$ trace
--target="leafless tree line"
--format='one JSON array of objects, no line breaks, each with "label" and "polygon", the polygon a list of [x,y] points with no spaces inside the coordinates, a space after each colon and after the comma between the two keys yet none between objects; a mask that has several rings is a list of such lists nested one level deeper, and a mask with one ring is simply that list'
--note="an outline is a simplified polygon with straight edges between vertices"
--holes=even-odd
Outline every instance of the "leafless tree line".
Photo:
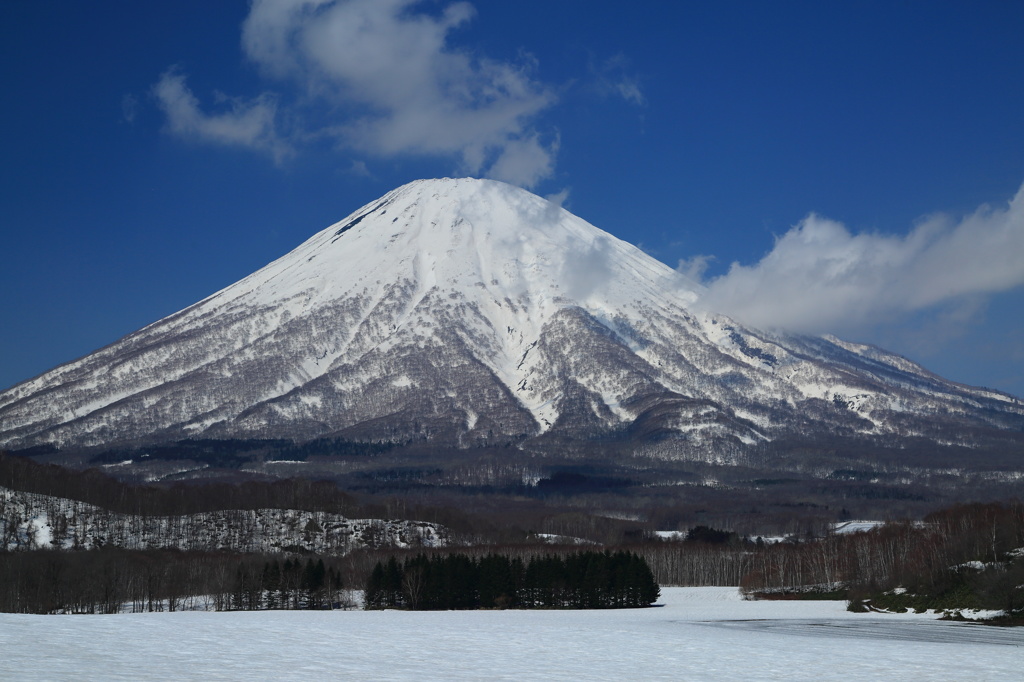
[{"label": "leafless tree line", "polygon": [[925,592],[940,590],[953,581],[965,565],[997,564],[1011,558],[1014,550],[1024,547],[1024,506],[1019,502],[957,505],[929,515],[921,522],[891,522],[867,532],[834,535],[808,542],[771,544],[752,554],[748,571],[744,574],[741,584],[748,592],[798,590],[810,587],[844,586],[853,590],[891,590],[898,587]]}]

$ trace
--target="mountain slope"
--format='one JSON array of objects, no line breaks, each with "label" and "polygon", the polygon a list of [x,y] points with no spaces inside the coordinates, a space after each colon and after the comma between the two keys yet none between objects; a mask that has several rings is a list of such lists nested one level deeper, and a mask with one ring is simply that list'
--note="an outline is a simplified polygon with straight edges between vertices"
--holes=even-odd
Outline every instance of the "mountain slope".
[{"label": "mountain slope", "polygon": [[533,439],[617,438],[659,443],[658,456],[722,444],[744,447],[798,434],[869,437],[926,437],[939,443],[972,445],[984,439],[1017,438],[1024,429],[1024,405],[1011,395],[949,383],[899,356],[832,338],[790,337],[753,330],[700,307],[701,287],[636,249],[535,195],[499,182],[468,179],[421,180],[397,189],[310,238],[292,252],[212,296],[88,356],[0,393],[0,446],[14,449],[49,443],[61,447],[104,446],[194,438],[290,438],[299,441],[328,436],[377,441],[426,441],[462,447],[519,443]]}]

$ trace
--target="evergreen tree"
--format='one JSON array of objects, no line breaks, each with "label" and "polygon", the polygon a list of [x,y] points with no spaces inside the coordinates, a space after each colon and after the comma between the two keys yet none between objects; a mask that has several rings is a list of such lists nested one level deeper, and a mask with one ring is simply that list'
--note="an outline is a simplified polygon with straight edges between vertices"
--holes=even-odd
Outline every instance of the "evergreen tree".
[{"label": "evergreen tree", "polygon": [[379,560],[372,570],[365,588],[364,595],[364,609],[383,609],[386,605],[384,601],[384,568]]},{"label": "evergreen tree", "polygon": [[263,574],[263,588],[265,595],[264,603],[267,609],[276,609],[280,607],[279,594],[281,575],[280,567],[277,560],[265,563]]}]

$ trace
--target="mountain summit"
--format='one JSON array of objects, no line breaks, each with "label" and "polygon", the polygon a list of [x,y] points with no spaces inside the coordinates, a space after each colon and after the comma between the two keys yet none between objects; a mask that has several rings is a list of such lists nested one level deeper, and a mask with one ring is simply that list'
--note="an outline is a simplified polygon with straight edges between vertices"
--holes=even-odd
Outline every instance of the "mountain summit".
[{"label": "mountain summit", "polygon": [[634,443],[652,457],[685,457],[811,434],[882,440],[915,436],[946,444],[966,445],[1024,430],[1024,406],[1012,395],[950,383],[895,354],[830,338],[787,336],[757,331],[700,307],[701,287],[667,266],[540,197],[500,182],[471,179],[420,180],[396,189],[317,234],[286,255],[226,289],[95,352],[0,393],[0,446],[9,448],[117,446],[188,439],[281,438],[299,442],[324,437],[392,443],[426,442],[461,447],[601,439]]}]

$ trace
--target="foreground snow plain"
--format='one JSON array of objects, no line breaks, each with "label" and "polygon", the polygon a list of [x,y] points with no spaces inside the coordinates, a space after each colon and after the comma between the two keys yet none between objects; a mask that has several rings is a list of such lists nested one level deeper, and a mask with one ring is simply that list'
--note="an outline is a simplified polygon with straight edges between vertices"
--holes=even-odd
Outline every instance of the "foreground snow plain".
[{"label": "foreground snow plain", "polygon": [[373,679],[378,680],[442,679],[649,680],[874,680],[907,675],[916,680],[974,680],[1019,679],[1024,653],[1024,630],[937,621],[934,616],[910,614],[848,614],[843,602],[744,602],[735,588],[669,588],[663,588],[658,608],[613,611],[335,612],[190,612],[100,616],[32,616],[0,613],[0,680],[129,680],[154,679],[237,680]]}]

